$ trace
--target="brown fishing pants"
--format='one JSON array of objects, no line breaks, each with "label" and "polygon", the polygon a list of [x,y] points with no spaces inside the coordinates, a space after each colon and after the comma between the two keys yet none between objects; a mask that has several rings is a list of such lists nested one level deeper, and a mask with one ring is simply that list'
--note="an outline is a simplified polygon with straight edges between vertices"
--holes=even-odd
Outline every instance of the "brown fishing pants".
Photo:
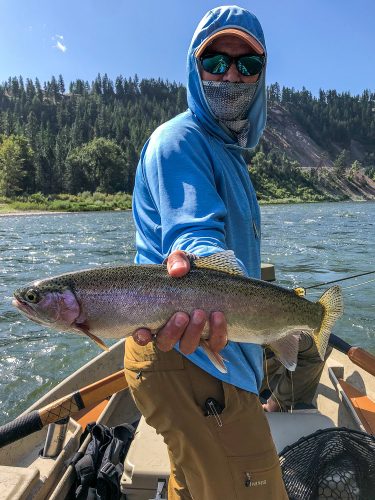
[{"label": "brown fishing pants", "polygon": [[[171,473],[168,489],[168,500],[240,500],[244,499],[265,500],[287,500],[278,459],[267,421],[257,396],[216,379],[189,361],[175,350],[164,353],[151,343],[144,347],[138,346],[131,338],[127,338],[125,353],[125,374],[136,403],[148,423],[162,435],[168,448],[171,465]],[[209,398],[213,399],[218,410],[207,416],[206,403]]]},{"label": "brown fishing pants", "polygon": [[[285,369],[275,356],[266,359],[264,370],[265,375],[260,392],[268,388],[268,384],[272,389],[272,393],[271,398],[280,404],[283,411],[285,411],[298,403],[306,403],[311,404],[314,398],[325,363],[327,359],[332,351],[332,347],[328,346],[326,352],[324,361],[321,360],[315,344],[310,335],[301,332],[296,369],[293,373]],[[280,375],[278,378],[274,376]]]}]

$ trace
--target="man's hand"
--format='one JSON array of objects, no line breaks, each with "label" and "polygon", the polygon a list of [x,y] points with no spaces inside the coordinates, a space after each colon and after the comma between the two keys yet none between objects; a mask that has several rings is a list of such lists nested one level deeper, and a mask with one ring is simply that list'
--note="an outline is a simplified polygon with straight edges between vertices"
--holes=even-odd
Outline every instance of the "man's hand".
[{"label": "man's hand", "polygon": [[279,403],[275,401],[270,397],[267,401],[266,403],[262,404],[263,408],[266,412],[281,412],[282,410],[282,408]]},{"label": "man's hand", "polygon": [[[185,354],[190,354],[194,352],[198,346],[207,320],[209,320],[209,336],[208,343],[211,350],[215,352],[221,351],[225,346],[227,342],[227,326],[225,317],[222,312],[213,312],[208,319],[205,311],[198,309],[192,312],[191,316],[183,312],[178,312],[173,315],[162,329],[157,333],[156,343],[159,349],[166,352],[172,349],[179,340],[180,342],[180,350]],[[184,277],[190,270],[190,262],[184,251],[176,250],[167,258],[167,269],[170,276],[177,278]],[[142,328],[136,331],[133,335],[134,341],[140,345],[145,345],[153,340],[150,330]]]}]

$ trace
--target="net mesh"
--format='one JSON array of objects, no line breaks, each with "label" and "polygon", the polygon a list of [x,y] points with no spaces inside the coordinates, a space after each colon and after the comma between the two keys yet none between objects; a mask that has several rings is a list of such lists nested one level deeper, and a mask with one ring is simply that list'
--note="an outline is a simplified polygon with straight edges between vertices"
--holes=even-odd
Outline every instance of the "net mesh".
[{"label": "net mesh", "polygon": [[301,439],[292,445],[285,448],[280,455],[280,462],[286,489],[290,500],[313,500],[335,499],[366,500],[375,499],[375,437],[365,433],[344,428],[331,428],[322,430]]}]

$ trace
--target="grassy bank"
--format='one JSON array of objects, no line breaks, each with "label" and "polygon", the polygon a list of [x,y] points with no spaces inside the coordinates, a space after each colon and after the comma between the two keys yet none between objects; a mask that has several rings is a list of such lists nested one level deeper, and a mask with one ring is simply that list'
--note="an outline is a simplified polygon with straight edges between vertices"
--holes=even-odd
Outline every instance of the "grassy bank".
[{"label": "grassy bank", "polygon": [[[131,209],[131,196],[127,194],[117,195],[108,195],[100,193],[100,199],[96,198],[98,193],[94,193],[91,197],[81,197],[81,195],[53,195],[46,198],[36,195],[18,197],[13,199],[0,198],[0,214],[9,214],[23,212],[77,212],[106,211],[127,210]],[[277,204],[284,204],[301,203],[323,201],[333,201],[329,196],[325,200],[320,197],[318,199],[292,196],[286,196],[278,198],[274,197],[267,199],[259,199],[260,205]]]},{"label": "grassy bank", "polygon": [[[344,171],[339,173],[333,169],[299,169],[289,162],[278,167],[268,160],[259,165],[259,156],[263,153],[258,153],[254,160],[255,165],[249,168],[251,178],[260,204],[301,203],[329,201],[358,200],[375,200],[375,181],[361,172]],[[121,192],[114,194],[82,192],[76,195],[67,194],[45,195],[38,193],[10,198],[0,197],[0,213],[44,211],[67,212],[102,211],[125,210],[131,209],[131,195]]]},{"label": "grassy bank", "polygon": [[94,193],[84,192],[77,195],[61,194],[44,196],[41,192],[28,196],[20,196],[12,199],[6,198],[0,198],[0,213],[23,211],[45,211],[68,212],[101,211],[126,210],[131,209],[131,195],[124,193],[108,194],[97,192]]}]

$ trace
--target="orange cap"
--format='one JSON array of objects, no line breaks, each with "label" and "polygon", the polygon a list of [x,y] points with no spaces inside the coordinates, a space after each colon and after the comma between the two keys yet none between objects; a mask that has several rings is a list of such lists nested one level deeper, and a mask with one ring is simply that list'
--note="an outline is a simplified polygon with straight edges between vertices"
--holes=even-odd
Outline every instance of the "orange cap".
[{"label": "orange cap", "polygon": [[232,28],[228,28],[219,31],[210,36],[206,39],[203,42],[198,48],[196,52],[196,57],[199,58],[203,54],[207,47],[211,44],[217,39],[223,36],[231,35],[241,39],[247,43],[256,54],[262,55],[264,54],[264,50],[261,44],[252,36],[246,32],[239,29]]}]

